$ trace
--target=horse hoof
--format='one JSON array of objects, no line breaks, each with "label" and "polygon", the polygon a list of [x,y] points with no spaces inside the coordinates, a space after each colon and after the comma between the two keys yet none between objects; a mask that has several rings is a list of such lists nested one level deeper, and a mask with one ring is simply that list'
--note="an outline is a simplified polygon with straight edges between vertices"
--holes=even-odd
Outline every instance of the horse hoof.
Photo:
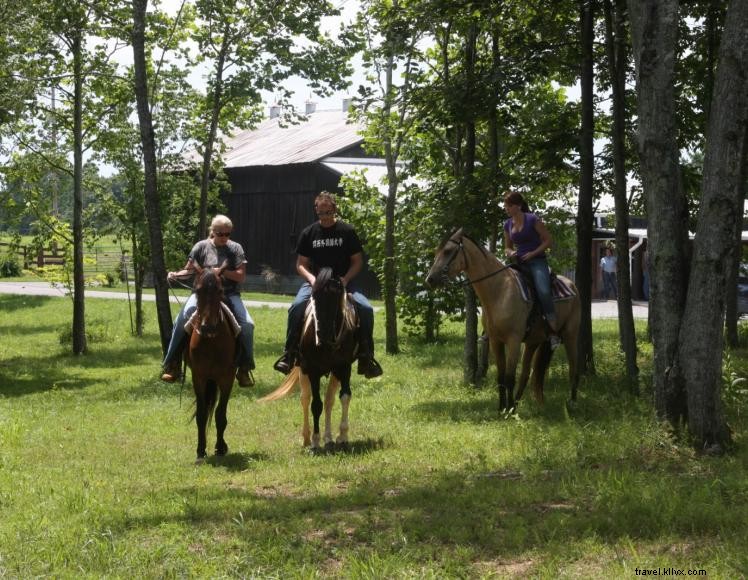
[{"label": "horse hoof", "polygon": [[566,405],[567,410],[570,414],[571,413],[577,410],[578,405],[577,401],[573,400],[567,400]]},{"label": "horse hoof", "polygon": [[330,452],[334,451],[335,449],[335,444],[331,441],[329,441],[325,443],[325,448],[324,446],[325,451]]},{"label": "horse hoof", "polygon": [[196,460],[195,461],[195,465],[202,465],[206,460],[206,456],[202,455],[204,456],[197,456]]},{"label": "horse hoof", "polygon": [[219,457],[222,457],[228,454],[228,447],[226,447],[221,449],[217,448],[215,450],[215,455]]}]

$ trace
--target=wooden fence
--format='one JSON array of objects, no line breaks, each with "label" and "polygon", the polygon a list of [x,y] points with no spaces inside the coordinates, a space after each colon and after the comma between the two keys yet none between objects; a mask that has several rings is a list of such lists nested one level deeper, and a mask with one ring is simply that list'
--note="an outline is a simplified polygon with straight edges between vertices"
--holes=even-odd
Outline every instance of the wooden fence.
[{"label": "wooden fence", "polygon": [[[131,261],[129,255],[124,255],[118,246],[97,246],[84,249],[84,272],[88,274],[109,273],[119,273],[125,264],[128,268],[128,274],[132,280]],[[18,261],[22,264],[24,269],[54,265],[64,265],[65,261],[64,253],[56,247],[48,247],[36,250],[29,246],[22,245],[16,247],[15,251]],[[0,255],[6,255],[11,249],[11,245],[5,242],[0,242]]]}]

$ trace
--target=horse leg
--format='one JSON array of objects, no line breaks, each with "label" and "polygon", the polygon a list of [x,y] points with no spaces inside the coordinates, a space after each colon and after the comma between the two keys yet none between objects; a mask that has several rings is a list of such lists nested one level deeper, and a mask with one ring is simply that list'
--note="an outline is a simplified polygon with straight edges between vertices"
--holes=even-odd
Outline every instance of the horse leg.
[{"label": "horse leg", "polygon": [[196,398],[196,406],[195,419],[197,428],[198,440],[196,455],[197,455],[196,462],[201,463],[206,457],[206,430],[208,417],[209,413],[207,397],[207,389],[204,383],[200,384],[196,382],[193,386]]},{"label": "horse leg", "polygon": [[348,414],[349,406],[352,394],[350,387],[350,376],[351,370],[349,366],[346,370],[347,371],[341,379],[341,384],[340,399],[342,412],[341,413],[341,419],[339,431],[339,435],[336,442],[345,448],[347,448],[349,440],[348,437],[349,429]]},{"label": "horse leg", "polygon": [[336,393],[340,383],[335,374],[331,374],[329,380],[324,403],[324,422],[324,437],[325,449],[331,449],[333,446],[333,442],[331,432],[331,416],[334,405]]},{"label": "horse leg", "polygon": [[514,392],[515,388],[516,372],[518,362],[521,348],[521,338],[507,344],[506,371],[506,406],[501,409],[503,411],[511,411],[515,406]]},{"label": "horse leg", "polygon": [[301,372],[299,380],[301,389],[301,402],[303,413],[303,426],[302,430],[303,444],[304,447],[309,447],[311,444],[311,431],[309,421],[309,410],[311,399],[311,388],[309,376]]},{"label": "horse leg", "polygon": [[506,367],[505,344],[497,340],[490,340],[489,343],[493,346],[497,369],[497,383],[499,394],[499,408],[503,410],[506,408],[507,399],[506,390]]},{"label": "horse leg", "polygon": [[533,356],[537,349],[538,344],[525,344],[522,359],[521,371],[518,383],[516,397],[516,401],[520,400],[522,396],[530,374],[530,367]]},{"label": "horse leg", "polygon": [[320,385],[321,377],[317,374],[310,376],[312,397],[311,408],[313,420],[313,427],[311,448],[316,451],[320,446],[320,419],[323,409],[323,404],[320,392]]},{"label": "horse leg", "polygon": [[215,418],[217,434],[217,438],[215,448],[215,454],[218,456],[225,456],[228,451],[228,447],[224,439],[224,435],[227,424],[227,407],[230,396],[233,379],[233,372],[230,382],[227,387],[225,382],[220,388],[220,396],[215,413]]},{"label": "horse leg", "polygon": [[562,334],[562,339],[567,356],[569,369],[569,376],[571,391],[571,397],[570,401],[573,405],[576,403],[579,378],[578,367],[577,333],[574,333],[570,331],[564,331]]}]

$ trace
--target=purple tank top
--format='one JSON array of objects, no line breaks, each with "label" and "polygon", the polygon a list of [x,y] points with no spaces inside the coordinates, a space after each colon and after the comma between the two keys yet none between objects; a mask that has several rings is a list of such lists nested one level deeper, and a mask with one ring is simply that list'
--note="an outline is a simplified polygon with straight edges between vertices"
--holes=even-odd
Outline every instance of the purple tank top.
[{"label": "purple tank top", "polygon": [[522,256],[533,251],[541,245],[541,239],[535,228],[538,217],[533,213],[524,213],[524,223],[522,228],[519,232],[512,231],[512,218],[510,218],[504,223],[505,234],[509,236],[517,252],[518,257]]}]

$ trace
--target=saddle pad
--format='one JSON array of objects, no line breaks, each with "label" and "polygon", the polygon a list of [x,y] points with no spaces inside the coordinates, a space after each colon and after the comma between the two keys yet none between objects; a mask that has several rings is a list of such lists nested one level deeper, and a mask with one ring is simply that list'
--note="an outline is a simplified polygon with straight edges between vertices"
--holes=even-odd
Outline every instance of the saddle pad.
[{"label": "saddle pad", "polygon": [[[233,313],[227,305],[222,302],[221,306],[229,321],[234,337],[237,337],[242,330]],[[184,325],[184,329],[187,334],[191,334],[197,322],[198,311],[195,310],[189,320]]]},{"label": "saddle pad", "polygon": [[[554,276],[551,279],[551,288],[553,300],[555,302],[566,300],[575,296],[574,290],[560,277]],[[521,294],[523,301],[530,302],[530,292],[527,280],[525,276],[516,271],[513,270],[514,277]]]}]

